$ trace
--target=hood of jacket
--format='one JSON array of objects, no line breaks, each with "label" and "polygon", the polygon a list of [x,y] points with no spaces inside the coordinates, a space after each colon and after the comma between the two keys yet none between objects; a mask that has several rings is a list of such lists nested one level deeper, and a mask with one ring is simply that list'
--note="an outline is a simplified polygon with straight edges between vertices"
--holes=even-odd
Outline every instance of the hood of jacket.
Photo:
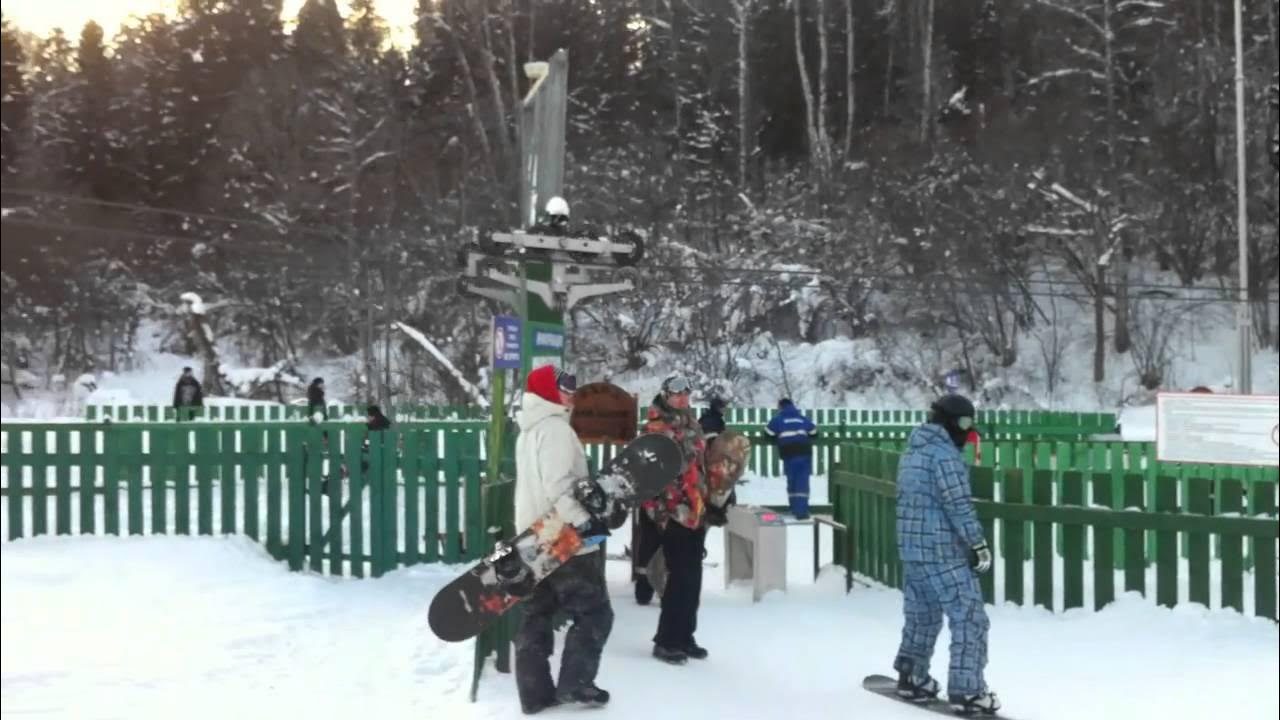
[{"label": "hood of jacket", "polygon": [[571,409],[556,402],[552,402],[533,392],[527,391],[522,394],[522,406],[515,418],[517,424],[522,431],[526,432],[542,422],[550,418],[559,418],[568,423]]},{"label": "hood of jacket", "polygon": [[942,426],[931,423],[926,423],[913,430],[908,440],[908,447],[916,449],[932,445],[937,445],[955,451],[955,446],[946,430]]}]

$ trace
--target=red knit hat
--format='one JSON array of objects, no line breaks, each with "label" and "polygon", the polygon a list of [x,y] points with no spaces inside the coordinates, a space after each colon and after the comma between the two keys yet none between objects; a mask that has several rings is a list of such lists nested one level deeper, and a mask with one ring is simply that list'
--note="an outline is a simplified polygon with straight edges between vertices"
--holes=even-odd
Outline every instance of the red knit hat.
[{"label": "red knit hat", "polygon": [[560,404],[560,392],[557,382],[557,368],[553,365],[545,365],[532,370],[529,374],[526,381],[526,391],[555,404]]}]

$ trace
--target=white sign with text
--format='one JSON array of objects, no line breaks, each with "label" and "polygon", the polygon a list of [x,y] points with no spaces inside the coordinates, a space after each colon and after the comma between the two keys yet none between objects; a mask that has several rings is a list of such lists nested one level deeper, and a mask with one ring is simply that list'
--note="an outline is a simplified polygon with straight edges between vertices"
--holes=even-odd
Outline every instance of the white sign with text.
[{"label": "white sign with text", "polygon": [[1210,394],[1206,393],[1162,393],[1157,396],[1156,427],[1157,460],[1165,462],[1211,463],[1278,467],[1280,463],[1280,401],[1276,396]]}]

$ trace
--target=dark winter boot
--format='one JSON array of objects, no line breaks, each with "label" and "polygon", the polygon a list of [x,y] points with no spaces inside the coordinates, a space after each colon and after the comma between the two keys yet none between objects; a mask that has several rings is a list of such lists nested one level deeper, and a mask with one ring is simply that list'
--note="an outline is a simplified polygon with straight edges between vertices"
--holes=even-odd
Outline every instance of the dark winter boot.
[{"label": "dark winter boot", "polygon": [[522,704],[522,710],[524,714],[529,715],[536,714],[546,709],[558,706],[562,703],[556,698],[552,698],[548,700],[526,704]]},{"label": "dark winter boot", "polygon": [[653,651],[653,656],[664,662],[671,664],[681,665],[686,663],[688,658],[687,654],[683,650],[669,648],[655,644]]},{"label": "dark winter boot", "polygon": [[706,649],[700,646],[693,640],[691,640],[684,649],[685,654],[690,658],[695,659],[706,659],[709,653]]},{"label": "dark winter boot", "polygon": [[995,693],[988,690],[979,694],[969,695],[961,695],[953,694],[949,696],[950,707],[954,713],[964,716],[983,715],[995,715],[1001,706]]},{"label": "dark winter boot", "polygon": [[900,698],[914,702],[924,703],[936,699],[940,691],[940,685],[933,677],[927,677],[923,679],[913,678],[906,675],[899,676],[896,692]]},{"label": "dark winter boot", "polygon": [[900,655],[894,662],[894,667],[898,672],[898,680],[896,690],[898,696],[906,700],[914,702],[928,702],[936,699],[940,691],[940,684],[933,678],[926,673],[923,678],[915,677],[914,661]]},{"label": "dark winter boot", "polygon": [[601,707],[609,702],[610,696],[608,692],[589,683],[575,690],[557,694],[558,704],[577,704],[589,707]]}]

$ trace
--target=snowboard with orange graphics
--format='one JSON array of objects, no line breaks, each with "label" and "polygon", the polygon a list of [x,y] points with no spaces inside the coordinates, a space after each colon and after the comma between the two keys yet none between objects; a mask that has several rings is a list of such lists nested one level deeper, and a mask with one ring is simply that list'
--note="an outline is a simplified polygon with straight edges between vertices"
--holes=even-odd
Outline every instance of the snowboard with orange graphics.
[{"label": "snowboard with orange graphics", "polygon": [[[554,508],[518,535],[497,545],[492,552],[438,592],[430,605],[428,620],[432,631],[443,640],[453,642],[462,641],[475,636],[532,592],[536,585],[575,555],[585,542],[578,528],[565,521]],[[663,434],[649,433],[640,436],[628,444],[592,478],[581,478],[574,483],[573,496],[595,518],[607,518],[657,494],[679,474],[683,461],[682,451],[675,441]]]}]

